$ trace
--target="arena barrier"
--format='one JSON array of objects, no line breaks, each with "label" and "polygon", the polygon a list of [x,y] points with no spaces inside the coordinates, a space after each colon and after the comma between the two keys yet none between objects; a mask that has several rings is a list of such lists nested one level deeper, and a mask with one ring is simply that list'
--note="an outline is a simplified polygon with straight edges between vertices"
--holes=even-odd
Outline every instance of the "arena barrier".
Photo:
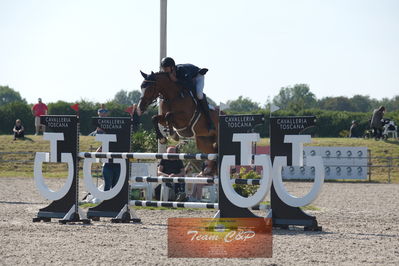
[{"label": "arena barrier", "polygon": [[[101,217],[110,217],[112,222],[142,222],[128,206],[155,206],[179,208],[197,208],[218,209],[215,217],[228,218],[258,217],[251,210],[269,210],[268,216],[272,215],[273,226],[286,228],[290,225],[304,226],[305,230],[321,230],[315,217],[304,213],[299,207],[307,205],[315,199],[319,193],[324,180],[324,170],[320,156],[314,156],[306,162],[315,169],[315,180],[309,193],[302,197],[296,197],[287,192],[282,181],[281,173],[283,166],[303,166],[303,143],[310,142],[310,135],[297,135],[315,124],[315,117],[288,117],[270,118],[271,132],[271,155],[252,155],[253,146],[260,138],[258,133],[253,133],[256,126],[264,124],[264,115],[242,115],[220,116],[218,147],[219,154],[188,154],[142,153],[130,152],[132,127],[133,123],[132,118],[93,118],[93,126],[104,130],[107,134],[97,134],[95,139],[102,143],[102,152],[79,152],[79,125],[77,116],[41,116],[41,122],[51,132],[46,132],[42,138],[50,141],[50,153],[36,153],[34,173],[35,183],[39,191],[44,197],[53,201],[47,207],[40,209],[33,221],[49,221],[53,218],[61,218],[60,223],[75,222],[88,223]],[[136,182],[158,182],[218,184],[219,190],[219,198],[218,203],[144,201],[129,201],[129,180]],[[130,169],[129,159],[147,160],[152,159],[211,160],[218,161],[218,179],[183,177],[179,178],[151,177],[129,177]],[[93,183],[90,165],[100,161],[105,163],[110,162],[120,164],[121,171],[117,184],[108,191],[100,191]],[[68,162],[68,178],[64,186],[58,191],[52,191],[45,185],[41,168],[43,162]],[[83,161],[84,182],[88,192],[102,201],[98,206],[91,208],[85,214],[78,206],[79,159]],[[261,180],[230,179],[231,169],[240,166],[262,166]],[[236,193],[231,184],[248,184],[259,185],[258,192],[247,198]],[[265,197],[271,190],[271,206],[258,205]]]}]

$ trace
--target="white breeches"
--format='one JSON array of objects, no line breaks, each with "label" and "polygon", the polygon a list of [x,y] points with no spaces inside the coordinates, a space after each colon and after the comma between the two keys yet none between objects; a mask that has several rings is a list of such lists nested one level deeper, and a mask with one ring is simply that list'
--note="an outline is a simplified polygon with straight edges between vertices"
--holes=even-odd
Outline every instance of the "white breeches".
[{"label": "white breeches", "polygon": [[204,75],[198,74],[196,78],[195,79],[195,83],[197,98],[200,100],[202,100],[204,95],[203,93],[204,83]]}]

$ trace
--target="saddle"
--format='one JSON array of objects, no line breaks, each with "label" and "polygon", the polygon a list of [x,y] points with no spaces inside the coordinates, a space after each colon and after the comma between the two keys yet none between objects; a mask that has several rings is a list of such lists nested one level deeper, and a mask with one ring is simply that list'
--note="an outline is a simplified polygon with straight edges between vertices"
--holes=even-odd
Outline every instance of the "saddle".
[{"label": "saddle", "polygon": [[180,98],[190,97],[193,101],[196,107],[197,109],[198,107],[198,98],[197,100],[196,95],[195,88],[193,87],[182,87],[179,93]]},{"label": "saddle", "polygon": [[201,111],[197,100],[194,93],[189,89],[183,89],[181,93],[182,98],[186,97],[190,97],[193,101],[195,106],[195,110],[193,115],[190,120],[189,124],[185,127],[180,129],[174,128],[177,134],[181,137],[191,137],[195,135],[194,128],[194,127],[198,121],[201,115]]}]

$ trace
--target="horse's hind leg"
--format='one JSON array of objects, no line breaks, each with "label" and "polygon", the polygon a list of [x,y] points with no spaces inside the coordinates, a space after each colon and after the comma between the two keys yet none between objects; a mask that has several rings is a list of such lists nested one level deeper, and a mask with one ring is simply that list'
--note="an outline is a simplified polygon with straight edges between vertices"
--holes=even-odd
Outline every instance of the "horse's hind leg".
[{"label": "horse's hind leg", "polygon": [[[217,153],[216,145],[215,141],[215,137],[196,136],[196,140],[197,148],[203,153],[208,153],[206,154],[213,153]],[[213,175],[217,173],[217,168],[216,161],[208,161],[208,166],[210,170],[209,171],[209,175]]]},{"label": "horse's hind leg", "polygon": [[165,144],[167,141],[167,140],[161,132],[159,128],[159,125],[160,123],[163,124],[165,123],[165,120],[163,115],[156,115],[152,117],[152,122],[156,133],[156,137],[159,141],[161,144]]}]

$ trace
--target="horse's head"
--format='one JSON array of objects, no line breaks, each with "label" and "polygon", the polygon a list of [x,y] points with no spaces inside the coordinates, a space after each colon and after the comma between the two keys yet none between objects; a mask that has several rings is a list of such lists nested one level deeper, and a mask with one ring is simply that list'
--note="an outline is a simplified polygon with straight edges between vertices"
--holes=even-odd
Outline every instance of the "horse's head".
[{"label": "horse's head", "polygon": [[146,74],[141,72],[142,77],[143,76],[144,80],[141,85],[141,96],[140,100],[138,104],[138,114],[140,115],[145,112],[149,105],[153,103],[159,96],[161,93],[165,97],[163,90],[169,88],[170,81],[168,73],[162,72],[156,72],[158,73],[151,72],[151,74]]},{"label": "horse's head", "polygon": [[159,94],[159,86],[157,86],[157,80],[156,75],[153,71],[149,75],[144,73],[140,71],[142,76],[143,76],[144,80],[141,85],[141,95],[140,100],[138,104],[138,114],[141,115],[141,113],[145,112],[149,105],[155,101],[158,98]]}]

